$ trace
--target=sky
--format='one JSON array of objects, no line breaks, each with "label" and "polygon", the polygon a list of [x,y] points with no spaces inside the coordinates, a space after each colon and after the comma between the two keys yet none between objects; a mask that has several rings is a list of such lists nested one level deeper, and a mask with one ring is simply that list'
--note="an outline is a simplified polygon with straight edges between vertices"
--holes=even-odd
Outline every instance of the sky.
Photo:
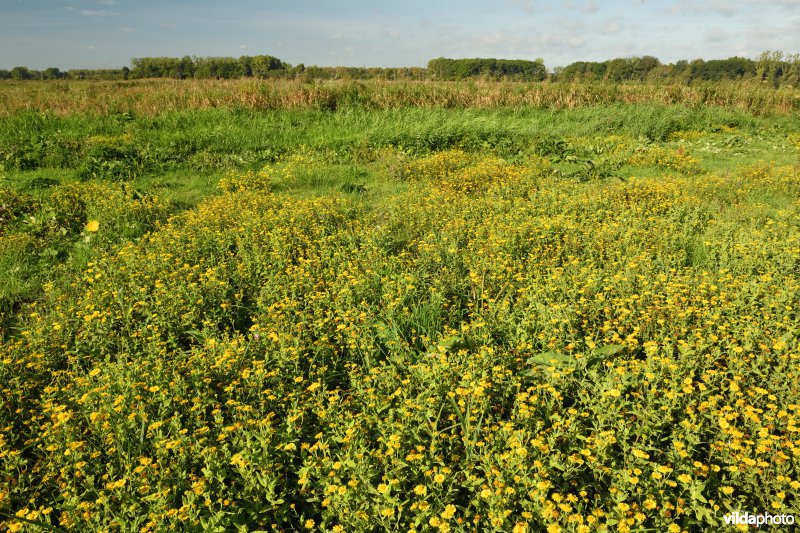
[{"label": "sky", "polygon": [[611,58],[652,55],[664,62],[698,58],[717,59],[738,56],[755,58],[764,50],[781,50],[788,53],[800,53],[800,0],[553,0],[351,0],[347,1],[305,0],[0,0],[0,68],[9,69],[20,64],[31,68],[119,68],[130,64],[130,58],[152,56],[232,56],[268,54],[293,64],[328,66],[423,66],[432,58],[492,57],[510,59],[543,59],[550,69],[580,60],[599,61]]}]

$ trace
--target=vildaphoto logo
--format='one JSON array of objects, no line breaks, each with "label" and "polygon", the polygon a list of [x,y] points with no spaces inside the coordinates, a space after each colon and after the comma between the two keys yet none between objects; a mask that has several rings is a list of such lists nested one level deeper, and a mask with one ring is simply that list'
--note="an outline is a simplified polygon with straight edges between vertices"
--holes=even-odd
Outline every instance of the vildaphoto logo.
[{"label": "vildaphoto logo", "polygon": [[753,514],[746,512],[743,513],[738,511],[724,516],[725,523],[729,525],[749,525],[759,527],[766,525],[795,525],[795,515],[772,515],[767,513]]}]

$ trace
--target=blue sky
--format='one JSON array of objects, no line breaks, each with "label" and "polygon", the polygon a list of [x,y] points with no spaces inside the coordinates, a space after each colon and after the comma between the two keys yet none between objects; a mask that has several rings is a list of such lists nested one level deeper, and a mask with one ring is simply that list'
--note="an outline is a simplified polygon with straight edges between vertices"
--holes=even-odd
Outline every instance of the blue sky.
[{"label": "blue sky", "polygon": [[791,53],[800,53],[800,0],[612,0],[459,0],[326,1],[320,0],[230,0],[223,2],[204,0],[0,0],[0,69],[21,65],[39,69],[54,66],[64,69],[80,67],[98,68],[127,66],[133,56],[230,56],[271,54],[293,64],[367,66],[423,66],[433,57],[543,58],[549,68],[579,60],[594,60],[650,54],[666,62],[695,58],[714,59],[736,55],[756,57],[761,51],[778,49]]}]

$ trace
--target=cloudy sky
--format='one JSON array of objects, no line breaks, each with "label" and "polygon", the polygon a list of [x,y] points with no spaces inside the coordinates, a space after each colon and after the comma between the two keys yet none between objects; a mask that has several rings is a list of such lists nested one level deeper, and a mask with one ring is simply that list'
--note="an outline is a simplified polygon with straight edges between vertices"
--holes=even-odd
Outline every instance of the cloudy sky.
[{"label": "cloudy sky", "polygon": [[293,64],[367,66],[423,66],[433,57],[543,58],[549,68],[579,60],[594,60],[650,54],[664,61],[725,58],[735,55],[755,57],[762,51],[778,49],[791,53],[800,53],[800,0],[440,0],[259,0],[0,0],[0,69],[21,65],[37,69],[55,66],[64,69],[80,67],[97,68],[126,66],[134,56],[230,56],[271,54]]}]

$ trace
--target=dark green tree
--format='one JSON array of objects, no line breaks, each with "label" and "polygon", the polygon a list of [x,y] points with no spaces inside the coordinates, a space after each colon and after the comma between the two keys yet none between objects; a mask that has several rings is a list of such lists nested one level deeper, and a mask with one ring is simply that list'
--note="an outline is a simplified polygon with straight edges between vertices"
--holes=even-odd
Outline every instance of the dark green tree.
[{"label": "dark green tree", "polygon": [[33,79],[30,70],[26,67],[22,66],[17,66],[11,69],[11,78],[15,80],[24,80]]}]

